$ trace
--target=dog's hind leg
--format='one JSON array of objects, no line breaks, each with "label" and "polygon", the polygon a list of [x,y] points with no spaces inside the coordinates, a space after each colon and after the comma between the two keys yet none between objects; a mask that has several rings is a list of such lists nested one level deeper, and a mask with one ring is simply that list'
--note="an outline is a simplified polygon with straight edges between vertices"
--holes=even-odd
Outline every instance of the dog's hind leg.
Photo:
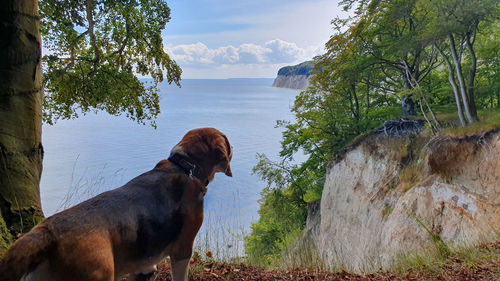
[{"label": "dog's hind leg", "polygon": [[177,260],[171,259],[172,280],[175,281],[187,281],[188,279],[188,271],[190,258],[189,258],[181,260]]},{"label": "dog's hind leg", "polygon": [[53,263],[52,269],[58,273],[59,278],[53,280],[62,281],[115,281],[115,268],[112,244],[109,237],[105,231],[92,231],[86,232],[80,231],[79,235],[70,235],[66,234],[64,238],[59,239],[57,251],[57,256]]}]

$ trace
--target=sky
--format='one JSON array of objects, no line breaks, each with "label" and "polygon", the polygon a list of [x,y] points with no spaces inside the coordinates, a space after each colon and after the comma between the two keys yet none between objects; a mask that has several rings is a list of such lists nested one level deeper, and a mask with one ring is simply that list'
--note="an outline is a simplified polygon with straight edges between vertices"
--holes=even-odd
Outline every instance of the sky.
[{"label": "sky", "polygon": [[163,35],[165,50],[183,69],[182,79],[195,78],[274,78],[279,68],[288,65],[293,65],[310,59],[324,52],[324,45],[332,34],[331,20],[342,13],[342,8],[337,6],[337,0],[171,0],[167,0],[171,13],[171,20],[167,25]]}]

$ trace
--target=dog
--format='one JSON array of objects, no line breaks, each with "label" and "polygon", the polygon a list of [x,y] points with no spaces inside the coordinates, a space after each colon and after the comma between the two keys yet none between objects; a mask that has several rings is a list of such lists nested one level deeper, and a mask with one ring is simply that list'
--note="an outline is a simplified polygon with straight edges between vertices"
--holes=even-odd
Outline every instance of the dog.
[{"label": "dog", "polygon": [[226,135],[213,128],[202,128],[189,131],[171,151],[169,158],[161,161],[151,170],[133,179],[122,187],[106,192],[52,216],[45,220],[15,242],[0,262],[0,281],[34,280],[39,281],[51,280],[62,281],[116,281],[130,275],[139,281],[152,276],[157,264],[169,255],[173,281],[187,281],[188,270],[194,239],[203,222],[203,203],[208,184],[218,171],[232,178],[230,163],[232,156],[232,148]]}]

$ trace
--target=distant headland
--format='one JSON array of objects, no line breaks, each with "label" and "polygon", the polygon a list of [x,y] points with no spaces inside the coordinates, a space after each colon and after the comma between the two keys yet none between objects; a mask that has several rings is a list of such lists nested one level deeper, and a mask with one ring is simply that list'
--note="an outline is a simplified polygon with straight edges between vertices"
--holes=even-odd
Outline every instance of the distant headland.
[{"label": "distant headland", "polygon": [[309,83],[309,77],[314,65],[313,61],[307,61],[296,65],[283,67],[279,69],[278,74],[272,85],[274,87],[295,89],[300,90],[304,90],[308,87]]}]

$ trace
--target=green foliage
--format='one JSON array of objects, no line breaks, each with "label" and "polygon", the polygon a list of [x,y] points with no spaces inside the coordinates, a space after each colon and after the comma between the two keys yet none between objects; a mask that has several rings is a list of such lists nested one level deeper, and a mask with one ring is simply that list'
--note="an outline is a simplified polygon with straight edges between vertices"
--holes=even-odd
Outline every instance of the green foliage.
[{"label": "green foliage", "polygon": [[313,68],[314,64],[312,61],[307,61],[294,66],[287,66],[279,69],[278,74],[280,76],[305,75],[309,77]]},{"label": "green foliage", "polygon": [[[292,110],[295,115],[294,122],[278,121],[278,126],[284,128],[280,161],[273,163],[263,155],[259,155],[259,162],[253,170],[265,180],[267,186],[262,194],[259,222],[252,225],[252,233],[246,239],[246,252],[251,260],[271,262],[279,260],[280,254],[294,243],[293,235],[305,225],[307,203],[320,198],[327,168],[339,151],[359,136],[367,134],[387,120],[399,118],[401,114],[399,103],[402,97],[412,96],[421,115],[416,117],[428,119],[435,133],[444,126],[457,126],[457,111],[461,117],[460,123],[464,124],[462,110],[467,105],[468,122],[473,122],[477,101],[478,110],[499,106],[500,94],[499,42],[500,26],[498,22],[499,3],[493,0],[456,0],[450,1],[408,0],[344,0],[339,3],[346,9],[354,9],[354,15],[347,19],[336,18],[332,22],[335,31],[326,45],[326,53],[315,58],[310,87],[297,96]],[[420,173],[421,167],[417,164],[408,167],[402,175],[407,188],[411,188]],[[481,116],[486,121],[470,127],[497,128],[496,115],[490,112]],[[308,160],[296,165],[289,164],[297,152],[306,154]],[[454,62],[451,57],[455,49],[459,57]],[[444,123],[437,120],[436,115],[443,118]],[[459,72],[463,77],[459,81]]]},{"label": "green foliage", "polygon": [[[118,115],[125,111],[127,117],[144,124],[146,120],[152,120],[160,113],[158,90],[158,85],[166,75],[167,81],[179,84],[181,69],[163,50],[163,44],[161,33],[170,18],[170,10],[165,1],[159,0],[150,1],[142,0],[127,1],[117,0],[81,0],[77,1],[43,0],[39,3],[41,19],[41,31],[44,41],[44,46],[49,49],[49,53],[43,57],[44,71],[44,80],[46,92],[44,102],[44,118],[46,122],[51,123],[60,118],[66,119],[76,117],[89,111],[103,110],[113,115]],[[152,80],[148,82],[139,81],[139,76],[151,76]]]},{"label": "green foliage", "polygon": [[4,254],[7,250],[9,246],[12,242],[12,238],[10,233],[2,216],[1,211],[0,214],[0,260]]},{"label": "green foliage", "polygon": [[252,235],[245,237],[245,250],[250,262],[257,264],[266,266],[275,263],[279,258],[288,236],[304,227],[307,214],[306,205],[304,198],[306,191],[301,188],[310,186],[305,183],[306,177],[301,177],[299,170],[297,166],[285,166],[285,161],[279,164],[271,162],[265,155],[259,154],[259,162],[254,168],[254,173],[259,173],[268,185],[261,193],[262,198],[259,202],[261,206],[259,212],[260,217],[258,222],[252,224]]},{"label": "green foliage", "polygon": [[477,92],[478,98],[477,102],[480,107],[487,108],[493,108],[495,107],[500,108],[500,22],[497,21],[493,24],[486,26],[484,32],[479,34],[477,45],[478,45],[478,55],[481,59],[481,64],[478,70]]},{"label": "green foliage", "polygon": [[430,44],[440,55],[443,63],[447,68],[449,76],[449,81],[452,86],[457,107],[457,112],[463,127],[466,121],[470,124],[478,121],[477,112],[477,104],[478,78],[478,67],[481,68],[482,62],[477,52],[477,43],[483,29],[487,29],[498,17],[500,10],[500,6],[497,0],[441,0],[437,1],[425,0],[420,0],[419,3],[428,18],[427,25],[421,36],[421,41]]},{"label": "green foliage", "polygon": [[306,216],[305,208],[301,208],[295,204],[292,194],[278,190],[273,190],[265,189],[262,193],[262,198],[260,201],[261,206],[259,212],[260,217],[258,222],[252,224],[252,235],[245,237],[245,250],[251,263],[266,266],[276,263],[279,259],[281,252],[286,245],[287,240],[290,240],[290,235],[303,229]]}]

